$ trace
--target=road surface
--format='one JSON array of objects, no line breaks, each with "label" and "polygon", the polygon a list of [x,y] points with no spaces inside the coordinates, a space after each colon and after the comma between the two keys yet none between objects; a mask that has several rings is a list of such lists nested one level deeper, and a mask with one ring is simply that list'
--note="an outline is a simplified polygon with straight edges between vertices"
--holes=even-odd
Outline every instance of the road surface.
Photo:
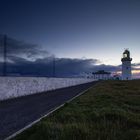
[{"label": "road surface", "polygon": [[97,82],[91,82],[93,83],[89,83],[71,87],[60,89],[58,89],[54,91],[49,91],[45,93],[36,94],[18,98],[8,100],[0,102],[0,140],[2,140],[21,129],[29,124],[34,121],[38,119],[52,110],[62,104],[69,100],[80,93],[81,92],[87,89],[96,83]]}]

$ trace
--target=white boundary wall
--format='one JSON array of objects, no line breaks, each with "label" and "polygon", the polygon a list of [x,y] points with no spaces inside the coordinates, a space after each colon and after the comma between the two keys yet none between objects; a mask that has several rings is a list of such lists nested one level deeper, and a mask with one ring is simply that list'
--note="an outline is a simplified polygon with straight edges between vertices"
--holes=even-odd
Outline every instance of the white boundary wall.
[{"label": "white boundary wall", "polygon": [[94,79],[78,78],[57,78],[33,77],[0,77],[0,100],[4,100],[17,97],[33,94],[45,91],[48,91],[57,89],[61,88],[68,87],[81,84],[90,82],[95,81]]}]

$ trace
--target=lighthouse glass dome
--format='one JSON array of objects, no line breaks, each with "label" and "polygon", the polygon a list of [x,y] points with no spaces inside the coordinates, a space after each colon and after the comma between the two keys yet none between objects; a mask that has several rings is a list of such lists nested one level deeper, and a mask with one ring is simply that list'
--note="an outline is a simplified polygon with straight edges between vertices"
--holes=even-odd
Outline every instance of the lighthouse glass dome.
[{"label": "lighthouse glass dome", "polygon": [[127,58],[128,56],[125,52],[123,55],[123,58]]},{"label": "lighthouse glass dome", "polygon": [[130,54],[129,50],[126,49],[123,53],[123,57],[121,61],[132,61],[132,58],[130,58]]}]

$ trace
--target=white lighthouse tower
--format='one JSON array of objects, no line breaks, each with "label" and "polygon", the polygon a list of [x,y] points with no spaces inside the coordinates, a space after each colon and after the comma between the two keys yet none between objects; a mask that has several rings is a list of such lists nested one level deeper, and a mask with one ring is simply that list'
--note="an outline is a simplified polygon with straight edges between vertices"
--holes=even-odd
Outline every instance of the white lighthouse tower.
[{"label": "white lighthouse tower", "polygon": [[122,63],[122,80],[131,80],[131,64],[132,58],[130,58],[130,53],[128,49],[126,49],[123,54],[123,58],[121,59]]}]

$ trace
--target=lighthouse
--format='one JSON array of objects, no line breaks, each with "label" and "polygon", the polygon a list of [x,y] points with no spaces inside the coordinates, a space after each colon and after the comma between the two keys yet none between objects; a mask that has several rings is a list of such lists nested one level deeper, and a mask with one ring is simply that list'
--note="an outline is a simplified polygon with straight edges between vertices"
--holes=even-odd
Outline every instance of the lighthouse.
[{"label": "lighthouse", "polygon": [[132,58],[130,58],[130,52],[127,48],[123,53],[123,58],[121,59],[122,63],[122,80],[131,80],[131,64]]}]

